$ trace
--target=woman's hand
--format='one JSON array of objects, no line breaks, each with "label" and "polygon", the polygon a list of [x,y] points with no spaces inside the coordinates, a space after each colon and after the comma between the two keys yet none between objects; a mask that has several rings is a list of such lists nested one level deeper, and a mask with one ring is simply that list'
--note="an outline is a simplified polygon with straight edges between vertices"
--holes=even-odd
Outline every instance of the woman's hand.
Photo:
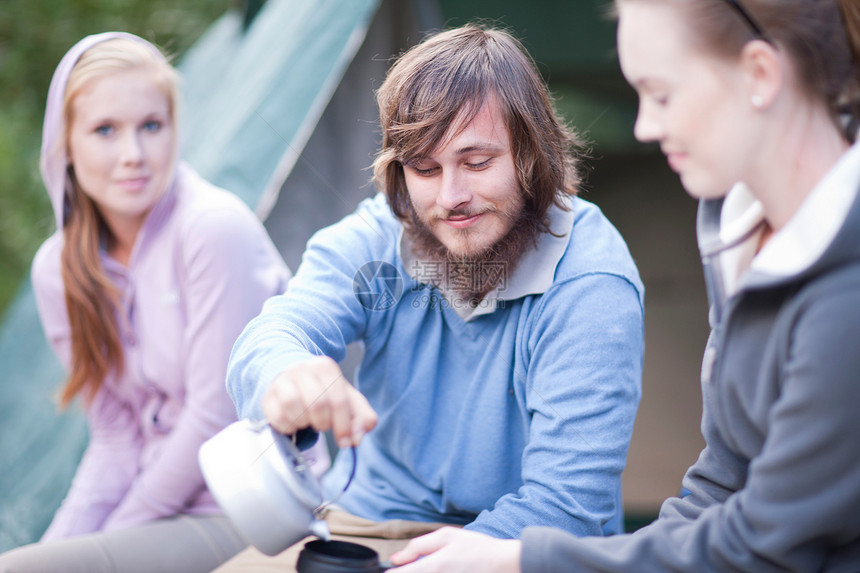
[{"label": "woman's hand", "polygon": [[268,421],[276,430],[285,434],[293,434],[301,429],[310,427],[320,432],[331,430],[339,447],[357,446],[365,433],[373,429],[377,422],[377,415],[364,396],[349,383],[337,363],[329,357],[321,356],[296,363],[280,374],[265,393],[262,400],[262,409]]},{"label": "woman's hand", "polygon": [[439,572],[452,573],[520,573],[521,542],[517,540],[507,540],[497,539],[483,534],[451,527],[444,527],[434,532],[414,539],[402,550],[391,556],[392,563],[401,567],[394,569],[399,573],[435,573]]}]

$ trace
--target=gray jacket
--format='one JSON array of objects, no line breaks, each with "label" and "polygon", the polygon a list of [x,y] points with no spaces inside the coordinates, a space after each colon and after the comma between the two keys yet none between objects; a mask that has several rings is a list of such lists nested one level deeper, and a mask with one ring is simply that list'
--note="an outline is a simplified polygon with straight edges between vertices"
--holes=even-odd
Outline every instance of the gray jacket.
[{"label": "gray jacket", "polygon": [[[688,572],[860,572],[860,201],[857,194],[858,181],[848,192],[851,197],[820,254],[800,271],[780,276],[750,268],[730,297],[725,294],[721,254],[730,248],[717,239],[723,200],[700,203],[698,230],[711,306],[712,331],[703,360],[702,385],[704,408],[702,431],[707,445],[682,482],[690,495],[665,501],[658,520],[634,534],[603,538],[578,539],[549,528],[528,528],[523,532],[523,573],[570,573],[584,571],[629,572],[683,571]],[[804,238],[817,236],[816,224],[824,217],[808,216]],[[834,207],[821,199],[818,206],[832,214]],[[860,165],[860,151],[852,149],[855,164]]]}]

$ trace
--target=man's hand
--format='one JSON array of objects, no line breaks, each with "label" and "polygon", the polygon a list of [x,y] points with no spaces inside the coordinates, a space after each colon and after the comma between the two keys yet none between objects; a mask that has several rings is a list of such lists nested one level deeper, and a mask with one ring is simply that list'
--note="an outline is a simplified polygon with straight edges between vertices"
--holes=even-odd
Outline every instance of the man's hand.
[{"label": "man's hand", "polygon": [[399,573],[520,573],[521,542],[517,540],[506,540],[498,539],[478,533],[451,527],[444,527],[434,532],[414,539],[402,550],[391,556],[392,564],[400,566],[393,570]]},{"label": "man's hand", "polygon": [[322,356],[313,358],[294,364],[279,375],[263,396],[262,409],[272,427],[285,434],[293,434],[303,428],[310,427],[320,432],[331,430],[339,447],[357,446],[365,433],[375,428],[378,417],[364,396],[349,383],[337,363],[329,357]]}]

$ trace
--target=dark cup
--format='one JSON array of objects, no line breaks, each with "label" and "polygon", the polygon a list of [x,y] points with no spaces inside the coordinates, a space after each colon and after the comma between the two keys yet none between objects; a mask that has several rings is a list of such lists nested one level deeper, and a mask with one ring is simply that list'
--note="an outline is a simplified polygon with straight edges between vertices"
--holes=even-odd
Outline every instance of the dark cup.
[{"label": "dark cup", "polygon": [[299,555],[296,567],[297,573],[378,573],[389,570],[388,567],[381,564],[377,553],[371,548],[351,542],[339,541],[312,540],[306,543]]}]

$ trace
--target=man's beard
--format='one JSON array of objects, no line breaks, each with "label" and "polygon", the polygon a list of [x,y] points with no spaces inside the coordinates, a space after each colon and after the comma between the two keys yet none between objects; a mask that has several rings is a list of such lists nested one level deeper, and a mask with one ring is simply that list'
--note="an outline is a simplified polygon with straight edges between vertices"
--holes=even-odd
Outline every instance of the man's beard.
[{"label": "man's beard", "polygon": [[430,283],[448,293],[452,293],[476,306],[497,285],[503,288],[506,280],[510,277],[524,254],[531,249],[536,248],[538,239],[543,227],[540,218],[524,205],[516,212],[495,211],[494,214],[509,222],[515,221],[509,231],[495,243],[474,253],[469,250],[469,229],[460,231],[466,247],[465,254],[454,253],[443,244],[420,218],[410,201],[408,219],[405,223],[405,231],[417,256],[422,260],[433,264],[436,273]]}]

